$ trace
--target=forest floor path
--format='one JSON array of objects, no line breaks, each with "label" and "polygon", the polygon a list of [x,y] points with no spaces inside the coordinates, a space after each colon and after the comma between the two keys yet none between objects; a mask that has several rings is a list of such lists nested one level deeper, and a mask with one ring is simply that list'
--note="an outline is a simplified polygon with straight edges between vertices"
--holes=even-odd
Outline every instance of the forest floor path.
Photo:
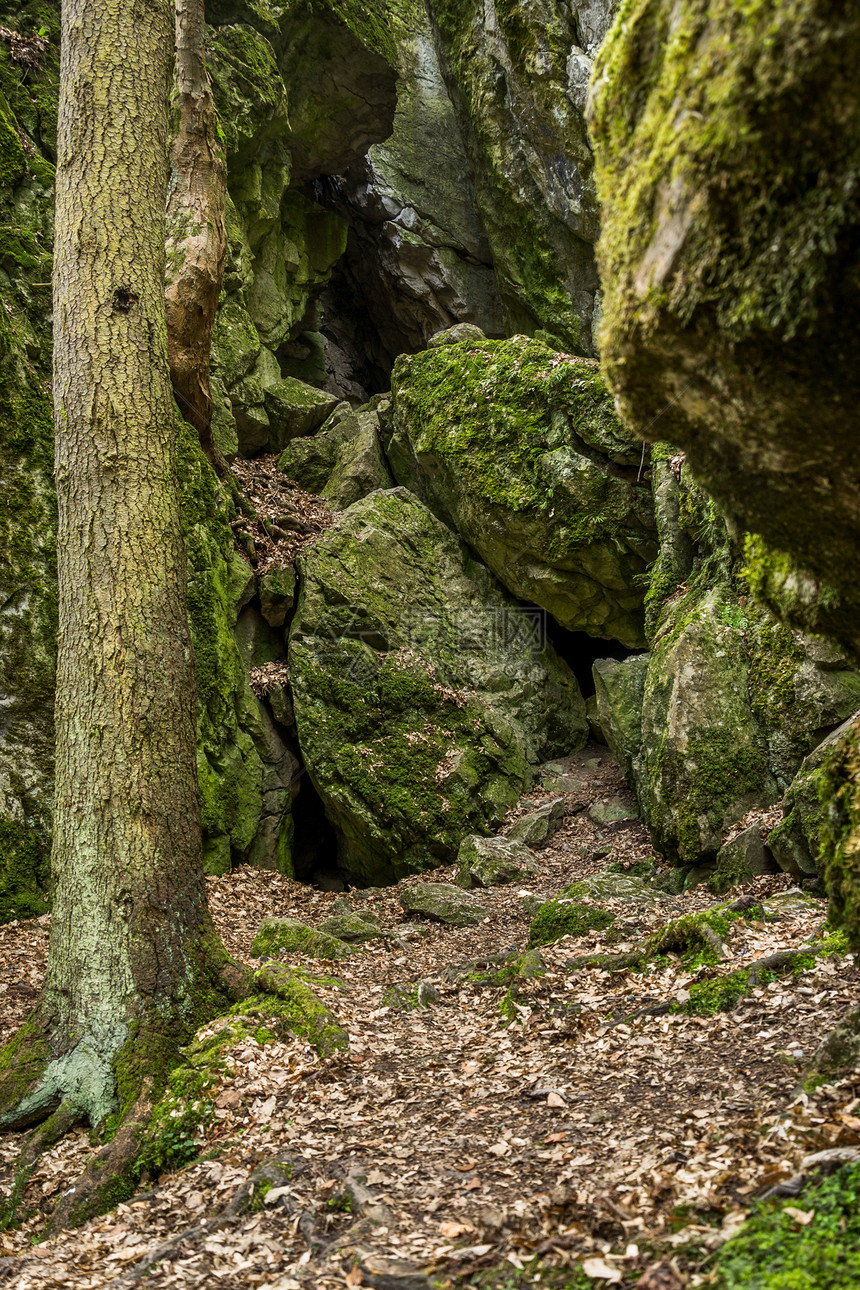
[{"label": "forest floor path", "polygon": [[[645,973],[568,968],[575,955],[607,948],[598,932],[540,948],[545,975],[494,984],[486,961],[528,944],[531,905],[614,863],[628,865],[651,856],[645,830],[636,822],[602,828],[588,816],[592,804],[624,792],[620,772],[605,748],[593,745],[568,761],[567,816],[562,830],[539,852],[540,870],[524,889],[515,884],[476,894],[492,913],[478,927],[458,928],[404,917],[397,887],[353,895],[355,906],[375,912],[395,939],[374,941],[342,963],[290,959],[326,983],[313,986],[349,1032],[349,1050],[322,1060],[299,1038],[262,1044],[248,1037],[235,1048],[200,1131],[197,1160],[157,1180],[112,1213],[38,1244],[39,1220],[0,1235],[0,1285],[23,1290],[215,1286],[230,1290],[323,1290],[362,1285],[388,1290],[428,1290],[432,1287],[618,1286],[662,1290],[707,1284],[710,1254],[742,1221],[753,1198],[793,1173],[809,1151],[860,1142],[860,1076],[798,1095],[800,1072],[824,1036],[857,999],[860,974],[850,957],[820,958],[810,970],[756,988],[729,1011],[701,1017],[681,1011],[633,1016],[637,1008],[672,999],[683,1007],[693,980],[723,974],[774,951],[801,946],[825,921],[823,901],[788,901],[771,921],[741,920],[734,926],[727,963],[691,971],[675,957]],[[253,935],[265,915],[286,915],[317,926],[338,897],[274,874],[245,867],[208,882],[213,915],[230,951],[249,964]],[[22,1021],[37,996],[45,963],[49,916],[0,928],[2,1040]],[[92,1148],[88,1132],[79,1129],[42,1158],[26,1195],[47,1204],[75,1180]],[[680,914],[706,908],[715,898],[701,888],[647,906],[608,902],[630,943]],[[225,1215],[231,1199],[261,1166],[279,1161],[290,1178],[243,1213]],[[754,880],[743,892],[784,902],[790,879],[778,874]],[[7,1191],[21,1138],[9,1134],[0,1148]],[[453,881],[451,868],[421,876],[424,881]],[[521,810],[559,795],[535,792]],[[403,1004],[390,1004],[391,987],[403,989]]]}]

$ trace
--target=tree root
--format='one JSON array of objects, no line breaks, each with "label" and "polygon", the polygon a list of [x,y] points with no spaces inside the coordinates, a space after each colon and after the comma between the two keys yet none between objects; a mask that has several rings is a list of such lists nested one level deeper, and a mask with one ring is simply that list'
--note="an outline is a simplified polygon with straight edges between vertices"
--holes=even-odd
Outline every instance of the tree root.
[{"label": "tree root", "polygon": [[[765,973],[784,973],[802,965],[816,952],[808,949],[781,951],[754,961],[747,970],[740,967],[739,971],[748,971],[747,983],[750,988],[754,988],[760,984]],[[655,1003],[645,1005],[611,1022],[610,1030],[644,1015],[659,1016],[669,1014],[677,1005],[675,999],[666,999]]]},{"label": "tree root", "polygon": [[136,1102],[124,1119],[114,1138],[89,1161],[84,1172],[72,1187],[62,1195],[50,1218],[49,1229],[79,1226],[90,1218],[111,1208],[134,1195],[136,1181],[132,1168],[141,1148],[144,1134],[152,1111],[151,1080],[147,1080]]},{"label": "tree root", "polygon": [[61,1104],[51,1116],[31,1134],[21,1152],[12,1191],[0,1209],[0,1230],[6,1230],[16,1222],[25,1190],[41,1155],[85,1119],[85,1115],[73,1102],[66,1101]]}]

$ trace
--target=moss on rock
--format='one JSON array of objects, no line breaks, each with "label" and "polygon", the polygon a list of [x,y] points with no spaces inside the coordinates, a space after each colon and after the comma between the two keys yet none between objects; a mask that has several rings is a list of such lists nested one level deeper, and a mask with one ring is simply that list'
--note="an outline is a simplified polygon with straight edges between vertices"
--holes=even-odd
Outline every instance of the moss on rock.
[{"label": "moss on rock", "polygon": [[350,507],[341,521],[301,556],[301,595],[291,629],[289,657],[300,743],[311,775],[339,835],[341,865],[362,882],[379,882],[454,860],[463,835],[492,832],[531,779],[530,762],[584,744],[587,729],[582,701],[572,675],[548,646],[541,654],[534,650],[530,624],[456,538],[412,495],[402,489],[374,493]]},{"label": "moss on rock", "polygon": [[587,15],[555,0],[499,0],[489,12],[479,0],[435,0],[432,9],[438,31],[444,74],[454,103],[475,180],[476,204],[490,240],[509,330],[543,335],[559,348],[582,354],[592,354],[592,326],[598,282],[592,255],[599,222],[592,157],[582,112],[591,58],[602,35],[610,6],[592,6]]},{"label": "moss on rock", "polygon": [[[599,258],[605,294],[602,336],[606,372],[626,418],[645,438],[664,437],[687,450],[698,477],[740,529],[763,535],[767,553],[759,582],[808,628],[830,633],[856,652],[860,649],[860,596],[852,570],[860,532],[854,414],[860,391],[857,356],[860,259],[855,232],[860,208],[860,16],[827,0],[755,0],[747,5],[703,0],[626,0],[596,62],[592,97],[598,180],[603,206]],[[833,354],[839,353],[839,380],[833,378]]]},{"label": "moss on rock", "polygon": [[332,935],[314,929],[292,918],[280,917],[271,917],[263,920],[252,943],[251,952],[255,957],[276,956],[282,952],[286,954],[300,954],[306,957],[337,960],[350,957],[353,951],[346,942]]},{"label": "moss on rock", "polygon": [[614,915],[593,905],[564,896],[545,902],[530,924],[529,946],[551,944],[565,936],[581,937],[594,930],[604,930],[610,927],[614,921]]},{"label": "moss on rock", "polygon": [[595,364],[557,354],[541,342],[517,337],[508,341],[466,340],[398,359],[392,379],[393,423],[385,445],[397,480],[421,496],[443,519],[451,520],[470,545],[515,595],[548,609],[563,626],[636,646],[644,644],[642,575],[657,549],[649,485],[635,482],[640,455],[617,416]]}]

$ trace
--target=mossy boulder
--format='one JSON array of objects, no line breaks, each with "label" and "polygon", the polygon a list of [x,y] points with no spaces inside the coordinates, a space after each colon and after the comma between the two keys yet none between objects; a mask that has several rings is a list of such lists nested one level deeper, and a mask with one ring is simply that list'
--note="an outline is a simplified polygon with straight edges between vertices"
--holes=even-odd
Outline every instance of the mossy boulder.
[{"label": "mossy boulder", "polygon": [[677,864],[696,867],[696,880],[709,880],[724,836],[752,808],[772,805],[788,789],[803,760],[826,734],[858,707],[860,678],[837,649],[781,624],[754,600],[744,574],[741,544],[731,536],[723,515],[690,473],[682,454],[660,444],[650,458],[661,551],[650,572],[646,601],[651,652],[621,661],[599,660],[593,669],[602,727],[633,788],[657,850]]},{"label": "mossy boulder", "polygon": [[602,731],[608,746],[619,762],[630,785],[635,786],[636,780],[634,769],[642,744],[642,712],[649,662],[648,654],[640,654],[622,661],[611,659],[598,659],[593,666],[596,702]]},{"label": "mossy boulder", "polygon": [[851,745],[859,719],[855,715],[824,740],[803,762],[783,801],[783,819],[768,835],[768,846],[782,869],[799,880],[816,876],[824,859],[823,849],[829,830],[829,815],[836,803],[828,800],[832,788],[830,767]]},{"label": "mossy boulder", "polygon": [[532,778],[531,764],[548,755],[584,745],[587,734],[583,702],[572,674],[549,647],[536,652],[529,621],[455,536],[405,489],[377,492],[355,503],[300,559],[301,591],[290,635],[289,660],[299,738],[306,764],[338,835],[341,867],[360,881],[378,883],[454,860],[463,835],[492,832]]},{"label": "mossy boulder", "polygon": [[257,989],[264,991],[264,996],[244,1001],[238,1008],[245,1016],[254,1016],[257,1011],[264,1018],[276,1018],[282,1026],[310,1043],[323,1058],[348,1048],[348,1033],[303,977],[284,965],[271,963],[258,970],[254,978]]},{"label": "mossy boulder", "polygon": [[317,435],[290,443],[279,459],[279,468],[308,491],[323,496],[333,510],[343,510],[373,491],[390,488],[393,483],[381,445],[379,416],[372,403],[365,408],[352,410],[344,403],[335,411]]},{"label": "mossy boulder", "polygon": [[543,904],[531,922],[529,937],[529,946],[549,945],[566,936],[581,937],[592,931],[608,930],[614,921],[614,915],[593,905],[564,896]]},{"label": "mossy boulder", "polygon": [[510,840],[522,843],[529,848],[537,848],[546,844],[563,826],[566,809],[565,798],[558,798],[543,805],[519,818],[510,829],[507,836]]},{"label": "mossy boulder", "polygon": [[562,626],[637,647],[644,645],[643,573],[657,552],[650,484],[636,481],[641,453],[618,418],[595,363],[555,353],[541,342],[519,337],[506,341],[462,341],[398,359],[392,379],[393,414],[385,443],[395,477],[451,523],[514,595],[547,609]]},{"label": "mossy boulder", "polygon": [[414,915],[456,927],[476,926],[489,917],[490,911],[472,896],[452,884],[422,882],[403,888],[400,897],[401,906],[407,915]]},{"label": "mossy boulder", "polygon": [[716,895],[724,895],[736,886],[748,882],[756,876],[776,871],[780,868],[775,859],[760,823],[756,823],[743,830],[720,848],[716,860],[716,867],[708,882],[709,889]]},{"label": "mossy boulder", "polygon": [[350,957],[353,951],[345,942],[334,936],[314,929],[295,919],[284,917],[271,917],[263,920],[252,943],[251,952],[254,957],[276,956],[283,952],[287,954],[300,954],[307,957],[325,959],[341,959]]},{"label": "mossy boulder", "polygon": [[855,234],[860,212],[860,13],[822,0],[760,1],[741,7],[729,0],[629,0],[597,58],[592,91],[592,126],[602,207],[599,261],[605,292],[601,343],[605,369],[623,414],[645,439],[666,438],[687,451],[699,479],[741,530],[761,535],[749,548],[756,586],[773,607],[807,629],[829,633],[857,655],[860,650],[860,593],[853,569],[860,535],[860,494],[854,410],[860,399],[860,251]]},{"label": "mossy boulder", "polygon": [[387,935],[378,916],[368,911],[351,912],[334,914],[319,924],[318,931],[348,943],[360,944],[375,939],[380,939]]},{"label": "mossy boulder", "polygon": [[810,841],[814,846],[816,822],[821,821],[818,856],[819,868],[826,882],[829,899],[828,916],[831,923],[845,929],[855,953],[860,949],[860,717],[855,716],[823,752],[820,768],[814,773],[823,810],[817,818],[812,802],[807,817]]},{"label": "mossy boulder", "polygon": [[488,838],[471,836],[464,839],[459,847],[457,885],[465,889],[476,887],[485,888],[517,881],[535,873],[540,869],[530,849],[521,842],[502,837]]}]

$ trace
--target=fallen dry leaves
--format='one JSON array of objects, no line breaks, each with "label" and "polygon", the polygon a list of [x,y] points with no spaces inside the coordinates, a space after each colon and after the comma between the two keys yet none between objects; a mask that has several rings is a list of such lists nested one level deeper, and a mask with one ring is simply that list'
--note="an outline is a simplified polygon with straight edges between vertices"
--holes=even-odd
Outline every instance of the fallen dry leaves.
[{"label": "fallen dry leaves", "polygon": [[[646,1003],[684,996],[694,976],[678,962],[646,975],[567,970],[572,957],[604,946],[597,933],[542,949],[547,975],[518,983],[510,1002],[516,1020],[507,1026],[499,1009],[507,989],[481,983],[465,966],[527,943],[529,901],[513,886],[480,894],[493,915],[476,929],[405,921],[395,888],[350,894],[356,906],[377,913],[392,936],[333,966],[296,959],[296,964],[329,977],[317,990],[350,1032],[350,1050],[323,1062],[299,1039],[262,1046],[250,1038],[237,1045],[213,1098],[197,1162],[143,1187],[137,1198],[84,1227],[31,1247],[38,1224],[0,1235],[0,1284],[27,1290],[131,1286],[142,1259],[164,1249],[146,1273],[147,1286],[311,1290],[371,1285],[418,1290],[492,1267],[526,1268],[535,1255],[550,1265],[581,1267],[597,1286],[638,1284],[642,1290],[676,1290],[705,1283],[689,1247],[706,1252],[737,1230],[754,1195],[792,1176],[808,1152],[860,1144],[860,1077],[797,1096],[798,1073],[821,1039],[856,999],[860,975],[851,960],[822,960],[809,972],[757,988],[732,1011],[708,1019],[679,1014],[629,1016]],[[529,892],[543,899],[612,861],[650,854],[640,825],[600,829],[587,818],[587,803],[619,790],[619,773],[603,749],[569,759],[568,819],[544,850]],[[272,873],[243,868],[208,882],[213,915],[229,950],[245,961],[261,917],[280,913],[318,924],[337,898]],[[47,918],[0,928],[4,1036],[20,1023],[36,997],[47,948]],[[724,972],[766,953],[800,945],[821,925],[824,907],[816,903],[771,922],[739,923]],[[92,1147],[82,1129],[44,1155],[29,1184],[28,1197],[47,1202],[72,1183]],[[618,921],[631,940],[667,918],[712,901],[698,890],[647,910],[612,902]],[[272,1188],[258,1212],[228,1214],[229,1203],[259,1167],[273,1160],[290,1161],[290,1178]],[[439,1000],[424,1010],[383,1004],[386,987],[432,984]],[[12,1134],[2,1143],[3,1186],[8,1193],[20,1140]],[[781,876],[758,879],[749,889],[766,894],[788,885]],[[798,1225],[809,1214],[800,1195],[794,1202]],[[445,868],[428,877],[450,882],[454,871]]]}]

